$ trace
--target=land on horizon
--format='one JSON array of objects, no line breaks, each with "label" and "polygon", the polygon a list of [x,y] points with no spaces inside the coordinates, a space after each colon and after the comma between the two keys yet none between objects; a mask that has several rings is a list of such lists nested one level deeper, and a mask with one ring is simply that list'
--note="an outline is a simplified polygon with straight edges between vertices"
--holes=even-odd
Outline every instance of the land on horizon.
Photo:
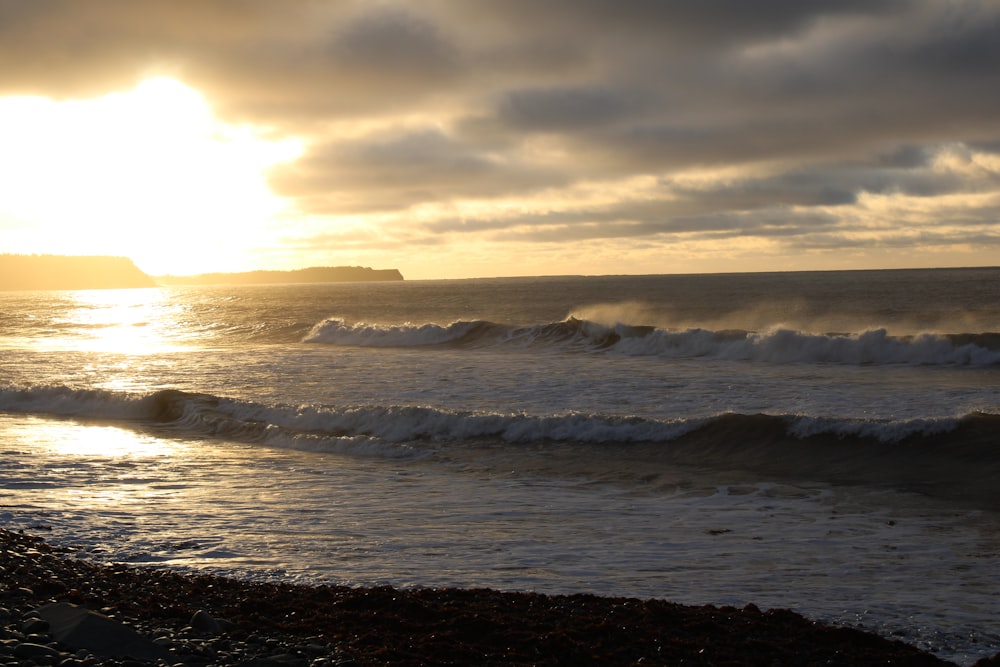
[{"label": "land on horizon", "polygon": [[287,271],[253,271],[237,273],[211,273],[188,276],[150,276],[139,269],[130,258],[109,256],[31,255],[2,254],[0,258],[0,290],[42,290],[143,288],[161,285],[253,284],[297,284],[330,282],[401,281],[404,276],[396,269],[375,269],[357,266],[337,267],[316,267]]},{"label": "land on horizon", "polygon": [[298,284],[332,282],[395,281],[402,281],[404,276],[396,269],[373,269],[369,267],[350,266],[338,267],[312,267],[295,270],[259,270],[233,273],[219,272],[180,276],[165,275],[155,277],[156,282],[166,285],[244,284]]},{"label": "land on horizon", "polygon": [[157,286],[155,281],[136,267],[132,260],[124,257],[98,256],[26,255],[0,254],[0,290],[42,290],[140,288]]},{"label": "land on horizon", "polygon": [[[9,254],[0,254],[0,291],[24,290],[97,289],[132,288],[191,285],[248,285],[353,282],[384,282],[403,281],[404,277],[399,269],[378,269],[360,266],[319,266],[288,270],[255,270],[239,272],[211,272],[188,275],[149,275],[138,268],[130,258],[104,255],[84,256],[44,254]],[[898,271],[971,270],[997,268],[998,266],[971,266],[903,267],[827,269],[802,270],[777,268],[768,271],[686,272],[665,272],[658,274],[561,274],[502,276],[478,276],[478,278],[521,278],[596,277],[606,275],[745,275],[757,273],[788,273]]]}]

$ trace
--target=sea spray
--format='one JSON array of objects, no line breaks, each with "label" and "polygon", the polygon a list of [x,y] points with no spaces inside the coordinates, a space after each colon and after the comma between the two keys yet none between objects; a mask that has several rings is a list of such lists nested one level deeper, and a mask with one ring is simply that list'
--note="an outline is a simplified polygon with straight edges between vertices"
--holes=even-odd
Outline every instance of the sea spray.
[{"label": "sea spray", "polygon": [[433,346],[504,347],[538,351],[591,352],[669,358],[700,357],[768,363],[831,363],[873,365],[896,364],[925,365],[991,366],[1000,364],[1000,341],[995,334],[976,335],[923,333],[913,336],[891,336],[884,327],[847,334],[814,334],[780,328],[763,331],[690,329],[674,330],[622,323],[606,324],[572,317],[564,321],[524,326],[513,326],[481,321],[459,321],[446,325],[432,324],[381,325],[366,323],[348,323],[340,319],[329,319],[319,322],[305,338],[303,342],[343,346],[408,348]]}]

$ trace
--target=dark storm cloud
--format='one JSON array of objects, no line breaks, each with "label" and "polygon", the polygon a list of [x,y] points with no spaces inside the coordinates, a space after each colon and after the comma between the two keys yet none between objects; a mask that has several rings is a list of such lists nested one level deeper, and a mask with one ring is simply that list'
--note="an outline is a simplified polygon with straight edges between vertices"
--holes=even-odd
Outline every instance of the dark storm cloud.
[{"label": "dark storm cloud", "polygon": [[[934,158],[949,144],[993,154],[1000,143],[1000,5],[968,1],[906,0],[632,0],[536,0],[324,3],[290,0],[0,0],[0,94],[95,95],[129,86],[150,73],[174,75],[202,91],[224,119],[267,127],[276,135],[299,136],[308,144],[303,158],[275,170],[270,183],[306,212],[404,211],[417,203],[499,199],[582,182],[619,181],[642,175],[658,178],[662,191],[595,207],[527,211],[519,218],[438,223],[441,231],[482,231],[516,224],[518,236],[532,237],[532,224],[545,222],[545,235],[563,233],[565,239],[686,233],[775,235],[793,228],[774,216],[799,215],[802,229],[830,233],[829,210],[853,206],[862,193],[921,196],[1000,191],[994,176],[934,166]],[[745,168],[742,174],[693,187],[680,176],[690,169]],[[372,130],[340,137],[337,129],[356,120],[372,125]]]}]

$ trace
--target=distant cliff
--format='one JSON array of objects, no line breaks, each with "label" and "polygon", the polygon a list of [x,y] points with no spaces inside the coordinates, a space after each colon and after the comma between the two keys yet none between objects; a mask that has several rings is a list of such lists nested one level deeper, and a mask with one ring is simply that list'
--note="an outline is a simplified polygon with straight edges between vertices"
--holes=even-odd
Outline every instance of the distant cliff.
[{"label": "distant cliff", "polygon": [[138,269],[130,259],[123,257],[94,256],[26,255],[6,255],[0,255],[0,290],[64,290],[130,288],[152,287],[156,285],[153,279]]},{"label": "distant cliff", "polygon": [[384,281],[400,281],[404,278],[397,269],[378,270],[367,267],[313,267],[305,269],[288,271],[268,271],[264,270],[236,273],[212,273],[187,276],[159,276],[155,279],[162,285],[195,285],[218,284],[253,285],[266,284],[295,284],[341,282]]}]

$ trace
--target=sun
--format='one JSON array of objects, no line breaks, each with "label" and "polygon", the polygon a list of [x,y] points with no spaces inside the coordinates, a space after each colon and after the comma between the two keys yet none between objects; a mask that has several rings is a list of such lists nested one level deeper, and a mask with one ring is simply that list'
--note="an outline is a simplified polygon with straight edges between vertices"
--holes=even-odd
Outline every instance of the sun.
[{"label": "sun", "polygon": [[3,252],[118,255],[132,258],[141,269],[153,275],[223,270],[240,265],[242,255],[252,248],[269,244],[264,236],[286,204],[267,187],[266,170],[281,161],[294,159],[303,150],[296,140],[268,141],[257,128],[228,125],[217,118],[203,94],[173,78],[150,78],[130,90],[93,99],[56,101],[37,97],[0,98],[0,248]]}]

